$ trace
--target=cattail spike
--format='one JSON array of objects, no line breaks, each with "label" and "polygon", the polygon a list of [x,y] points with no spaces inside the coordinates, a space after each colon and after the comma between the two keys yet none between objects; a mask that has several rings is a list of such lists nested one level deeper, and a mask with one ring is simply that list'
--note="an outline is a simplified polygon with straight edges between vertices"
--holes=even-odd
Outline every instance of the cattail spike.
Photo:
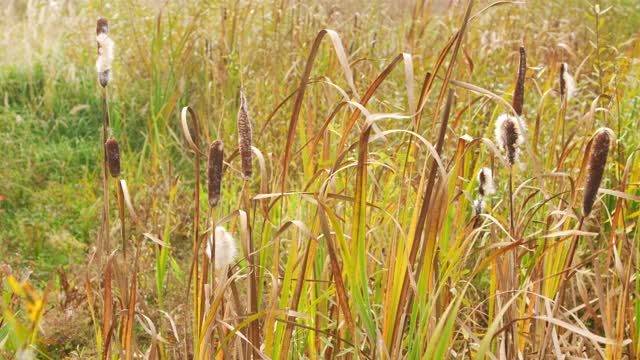
[{"label": "cattail spike", "polygon": [[240,94],[240,108],[238,114],[237,126],[239,141],[239,147],[241,162],[242,172],[245,180],[249,180],[252,176],[252,130],[247,108],[247,102],[243,91],[241,89]]},{"label": "cattail spike", "polygon": [[224,147],[221,140],[215,140],[210,146],[208,154],[208,165],[207,169],[208,181],[208,203],[210,207],[214,207],[218,204],[220,197],[221,182],[223,174],[223,167]]},{"label": "cattail spike", "polygon": [[120,160],[120,156],[119,145],[116,139],[110,137],[106,142],[107,161],[110,175],[115,178],[119,176],[121,172]]},{"label": "cattail spike", "polygon": [[524,98],[524,87],[526,71],[527,66],[526,63],[526,54],[525,49],[522,45],[519,50],[520,57],[518,74],[517,81],[514,91],[513,100],[513,107],[517,115],[520,116],[522,115],[523,106]]},{"label": "cattail spike", "polygon": [[610,146],[610,140],[609,131],[605,129],[597,132],[594,137],[589,156],[588,169],[584,191],[583,204],[583,216],[587,217],[591,213],[594,202],[602,180]]},{"label": "cattail spike", "polygon": [[521,128],[520,122],[516,117],[505,114],[501,114],[496,121],[496,127],[495,131],[496,139],[498,145],[502,151],[506,152],[508,162],[512,165],[514,165],[519,155],[519,146],[524,143],[524,138],[522,133],[524,129]]}]

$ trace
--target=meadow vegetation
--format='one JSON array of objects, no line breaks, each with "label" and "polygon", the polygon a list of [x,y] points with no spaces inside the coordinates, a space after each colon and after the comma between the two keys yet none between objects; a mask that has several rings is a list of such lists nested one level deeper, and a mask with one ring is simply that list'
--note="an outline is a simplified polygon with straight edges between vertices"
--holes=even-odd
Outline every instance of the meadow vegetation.
[{"label": "meadow vegetation", "polygon": [[[234,1],[8,0],[0,18],[0,311],[0,358],[101,359],[261,358],[466,359],[567,358],[640,359],[640,165],[637,159],[640,141],[640,6],[636,0],[595,1],[344,1],[240,0]],[[96,20],[105,18],[115,46],[110,82],[101,85],[96,72]],[[118,171],[104,159],[108,137],[112,162],[117,141]]]}]

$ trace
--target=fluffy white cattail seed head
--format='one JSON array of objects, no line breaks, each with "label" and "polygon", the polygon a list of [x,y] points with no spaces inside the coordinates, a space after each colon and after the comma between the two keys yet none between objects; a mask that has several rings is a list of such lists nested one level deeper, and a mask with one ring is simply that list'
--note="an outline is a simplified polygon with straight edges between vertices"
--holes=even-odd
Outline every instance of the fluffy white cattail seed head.
[{"label": "fluffy white cattail seed head", "polygon": [[569,100],[575,95],[576,89],[576,81],[569,72],[569,65],[565,63],[561,63],[560,90],[561,96],[566,96],[566,99]]},{"label": "fluffy white cattail seed head", "polygon": [[491,169],[487,168],[488,167],[483,167],[478,174],[477,180],[478,182],[478,191],[480,196],[486,196],[494,194],[496,190],[494,183]]},{"label": "fluffy white cattail seed head", "polygon": [[[231,234],[222,226],[217,226],[215,229],[215,263],[216,269],[224,269],[233,263],[237,254],[237,250],[235,242]],[[212,255],[211,253],[213,241],[213,236],[210,236],[207,242],[206,250],[206,254],[210,259]]]},{"label": "fluffy white cattail seed head", "polygon": [[521,124],[520,120],[514,116],[506,114],[503,114],[498,117],[496,121],[495,134],[498,147],[506,153],[508,161],[512,165],[514,165],[519,155],[519,148],[524,142],[524,132],[525,130]]},{"label": "fluffy white cattail seed head", "polygon": [[97,34],[96,38],[98,46],[98,57],[96,61],[96,70],[98,73],[98,78],[101,86],[106,87],[110,81],[112,76],[111,70],[114,57],[114,48],[115,46],[113,41],[108,34],[108,25],[106,20],[102,18],[98,20],[96,30]]},{"label": "fluffy white cattail seed head", "polygon": [[102,33],[96,36],[98,47],[98,58],[96,62],[96,70],[99,72],[103,72],[111,69],[112,64],[114,57],[114,44],[113,40],[109,37],[107,33]]}]

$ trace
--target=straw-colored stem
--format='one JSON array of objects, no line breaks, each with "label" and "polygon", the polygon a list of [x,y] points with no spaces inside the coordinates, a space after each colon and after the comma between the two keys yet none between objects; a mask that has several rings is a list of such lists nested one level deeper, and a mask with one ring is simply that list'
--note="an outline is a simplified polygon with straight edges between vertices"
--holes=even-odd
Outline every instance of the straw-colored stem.
[{"label": "straw-colored stem", "polygon": [[[199,277],[198,251],[199,247],[199,227],[200,205],[200,154],[198,149],[194,149],[195,171],[194,202],[193,242],[193,261],[194,261],[192,273],[194,286],[193,293],[194,297],[193,301],[194,309],[194,352],[198,347],[198,341],[200,334],[200,330],[203,319],[203,312],[200,306]],[[198,147],[199,141],[199,132],[197,119],[194,115],[194,142]]]},{"label": "straw-colored stem", "polygon": [[566,124],[566,112],[568,101],[568,95],[564,94],[562,97],[561,104],[560,113],[561,111],[560,117],[561,115],[561,125],[562,129],[561,134],[561,154],[563,150],[564,152],[565,142],[565,136],[566,130],[565,132]]},{"label": "straw-colored stem", "polygon": [[511,236],[515,237],[514,213],[513,191],[513,165],[512,165],[510,170],[509,177],[509,193],[510,215],[510,230]]},{"label": "straw-colored stem", "polygon": [[[254,252],[254,248],[251,225],[249,225],[248,261],[250,268],[249,279],[250,283],[249,290],[249,301],[250,315],[258,314],[257,293],[258,288]],[[252,347],[253,356],[254,360],[260,357],[255,348],[259,346],[259,329],[257,319],[249,325],[249,341],[256,347]],[[246,178],[243,182],[243,206],[247,215],[247,224],[251,224],[250,215],[250,209],[249,184]]]},{"label": "straw-colored stem", "polygon": [[[509,357],[509,350],[513,349],[512,357],[517,357],[517,342],[515,339],[514,323],[511,321],[517,317],[516,303],[513,303],[510,310],[506,312],[507,316],[506,323],[509,324],[509,331],[505,332],[508,341],[505,342],[505,346],[507,351],[507,357]],[[510,220],[510,232],[514,242],[517,241],[514,216],[513,181],[513,174],[514,166],[511,164],[509,175],[509,190]],[[510,291],[515,289],[517,282],[517,272],[516,268],[517,248],[514,248],[511,252],[510,258],[507,265],[510,276],[508,278],[509,283],[508,288]]]},{"label": "straw-colored stem", "polygon": [[108,163],[106,142],[108,137],[109,117],[108,113],[107,94],[106,87],[102,87],[102,110],[103,114],[102,118],[103,122],[103,150],[104,154],[103,163],[103,197],[104,201],[103,208],[103,237],[101,245],[102,254],[104,255],[103,260],[108,254],[110,249],[109,212],[108,174]]}]

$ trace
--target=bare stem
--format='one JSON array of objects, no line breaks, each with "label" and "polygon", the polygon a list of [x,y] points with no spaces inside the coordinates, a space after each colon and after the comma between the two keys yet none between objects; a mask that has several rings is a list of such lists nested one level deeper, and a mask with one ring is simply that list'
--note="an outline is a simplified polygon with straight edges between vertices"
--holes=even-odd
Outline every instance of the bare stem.
[{"label": "bare stem", "polygon": [[[251,315],[257,314],[258,310],[258,293],[257,295],[258,288],[254,252],[254,247],[251,226],[251,222],[249,218],[250,214],[249,187],[248,181],[244,179],[243,186],[243,206],[247,215],[247,223],[249,227],[248,259],[251,270],[249,276],[250,283],[249,294],[250,294],[249,299],[250,311]],[[254,347],[252,347],[253,356],[254,360],[260,358],[255,348],[259,346],[259,333],[258,320],[254,320],[249,326],[249,338]]]},{"label": "bare stem", "polygon": [[103,162],[103,201],[104,199],[102,223],[103,229],[103,238],[100,247],[104,256],[102,257],[104,260],[110,251],[109,210],[108,174],[108,165],[106,143],[108,136],[109,119],[107,99],[107,92],[106,87],[102,87],[102,108],[103,117],[102,115],[103,125],[103,151],[104,155]]},{"label": "bare stem", "polygon": [[510,211],[510,230],[511,236],[515,238],[515,233],[514,216],[514,212],[513,191],[513,165],[512,165],[510,170],[509,177],[509,189]]},{"label": "bare stem", "polygon": [[[509,345],[509,340],[515,353],[511,356],[516,356],[517,352],[517,345],[515,342],[515,333],[512,320],[516,315],[511,313],[516,311],[513,303],[510,310],[506,312],[507,316],[506,323],[508,323],[510,328],[508,332],[505,332],[505,336],[507,337],[508,341],[505,341],[505,346],[508,358]],[[509,193],[510,215],[510,233],[513,238],[514,242],[517,241],[516,234],[514,216],[513,184],[513,165],[511,165],[509,175]],[[508,262],[509,269],[508,273],[513,274],[509,278],[509,290],[514,290],[516,283],[517,272],[515,264],[517,257],[517,248],[514,248],[511,254],[511,261]]]}]

